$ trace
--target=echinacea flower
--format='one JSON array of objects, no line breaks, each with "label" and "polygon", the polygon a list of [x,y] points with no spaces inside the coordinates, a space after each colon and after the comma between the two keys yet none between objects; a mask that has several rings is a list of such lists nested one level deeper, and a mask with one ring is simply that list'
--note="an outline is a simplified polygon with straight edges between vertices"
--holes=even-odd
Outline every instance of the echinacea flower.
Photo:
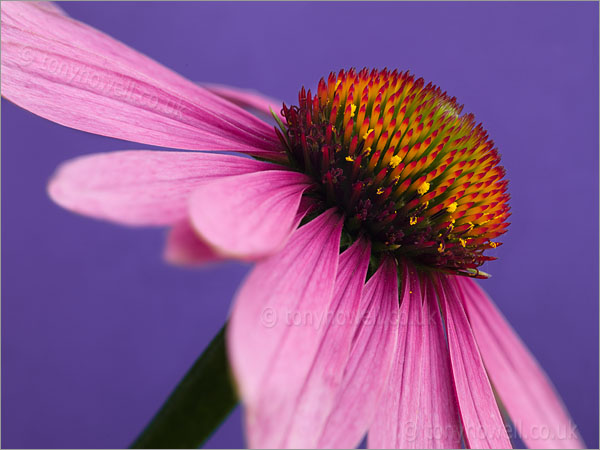
[{"label": "echinacea flower", "polygon": [[[192,152],[128,151],[81,157],[62,166],[48,187],[54,201],[76,212],[129,225],[171,226],[165,254],[170,261],[192,263],[234,258],[257,262],[236,298],[228,329],[229,354],[246,414],[248,441],[252,447],[353,447],[367,433],[370,447],[460,447],[462,438],[467,447],[511,447],[498,404],[518,427],[522,440],[531,447],[566,448],[584,446],[548,379],[473,277],[486,277],[477,267],[490,258],[486,253],[507,228],[508,211],[505,176],[492,142],[471,115],[462,115],[456,100],[407,73],[383,70],[341,71],[321,80],[314,95],[302,88],[296,106],[284,106],[275,128],[232,103],[268,113],[271,102],[256,95],[221,87],[201,88],[88,26],[66,17],[54,4],[2,3],[2,94],[11,101],[47,119],[88,132]],[[207,151],[231,151],[251,156],[226,155]]]}]

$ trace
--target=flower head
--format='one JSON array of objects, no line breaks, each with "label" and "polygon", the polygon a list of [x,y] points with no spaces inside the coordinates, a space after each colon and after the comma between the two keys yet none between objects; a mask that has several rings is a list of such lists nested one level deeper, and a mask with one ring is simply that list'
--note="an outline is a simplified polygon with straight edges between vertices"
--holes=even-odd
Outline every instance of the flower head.
[{"label": "flower head", "polygon": [[346,217],[345,229],[351,241],[362,235],[367,236],[376,252],[389,252],[398,257],[408,258],[418,265],[462,274],[479,275],[476,267],[494,258],[483,254],[485,250],[500,245],[492,240],[506,232],[509,207],[503,168],[499,164],[499,155],[481,125],[475,125],[473,114],[461,115],[462,107],[438,88],[405,72],[363,69],[358,73],[353,69],[330,74],[327,80],[321,79],[315,96],[303,89],[299,92],[298,106],[282,107],[286,122],[280,135],[292,166],[312,176],[319,184],[322,208],[337,207]]}]

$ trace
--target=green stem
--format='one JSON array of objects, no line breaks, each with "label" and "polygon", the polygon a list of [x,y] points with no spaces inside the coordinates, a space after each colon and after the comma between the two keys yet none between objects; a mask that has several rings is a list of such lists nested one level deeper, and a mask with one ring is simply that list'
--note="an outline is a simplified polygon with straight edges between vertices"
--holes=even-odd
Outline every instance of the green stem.
[{"label": "green stem", "polygon": [[146,428],[131,446],[131,448],[199,448],[229,414],[236,405],[238,401],[230,373],[225,344],[225,324],[174,390]]}]

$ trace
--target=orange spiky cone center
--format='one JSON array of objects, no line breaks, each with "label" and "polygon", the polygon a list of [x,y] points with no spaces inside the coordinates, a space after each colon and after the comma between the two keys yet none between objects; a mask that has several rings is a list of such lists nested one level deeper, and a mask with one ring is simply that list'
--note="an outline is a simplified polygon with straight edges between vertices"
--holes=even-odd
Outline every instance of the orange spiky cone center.
[{"label": "orange spiky cone center", "polygon": [[297,106],[283,106],[282,113],[286,120],[280,135],[292,165],[313,177],[321,188],[317,196],[322,208],[336,206],[345,216],[345,233],[353,238],[363,235],[371,240],[375,252],[390,252],[399,257],[409,258],[418,265],[473,276],[479,276],[478,266],[493,258],[483,252],[500,244],[494,240],[506,231],[509,213],[507,185],[497,151],[482,126],[475,124],[473,114],[461,115],[462,107],[436,87],[407,73],[363,69],[360,73],[353,70],[343,71],[320,80],[316,95],[301,89]]}]

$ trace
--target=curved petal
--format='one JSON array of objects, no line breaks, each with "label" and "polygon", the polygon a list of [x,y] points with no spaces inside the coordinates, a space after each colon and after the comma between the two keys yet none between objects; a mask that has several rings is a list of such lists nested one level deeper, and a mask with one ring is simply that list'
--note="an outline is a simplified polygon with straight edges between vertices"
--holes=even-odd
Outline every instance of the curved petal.
[{"label": "curved petal", "polygon": [[512,448],[488,378],[470,325],[465,311],[463,307],[455,276],[449,275],[440,275],[436,277],[440,300],[445,320],[455,389],[462,421],[465,442],[469,448]]},{"label": "curved petal", "polygon": [[127,225],[171,225],[187,217],[188,201],[192,191],[208,180],[270,169],[279,166],[246,158],[229,155],[187,152],[151,151],[133,150],[89,155],[73,159],[61,165],[49,183],[48,194],[60,206],[78,213]]},{"label": "curved petal", "polygon": [[274,128],[233,104],[181,77],[157,63],[91,27],[39,5],[22,2],[2,2],[2,62],[2,95],[22,107],[49,120],[84,131],[154,145],[194,150],[216,150],[245,152],[258,155],[278,157],[282,154]]},{"label": "curved petal", "polygon": [[435,291],[430,279],[425,277],[422,287],[418,272],[412,267],[405,265],[403,272],[403,282],[400,312],[400,327],[396,354],[390,378],[375,420],[369,431],[368,440],[369,448],[460,448],[460,426],[458,416],[458,410],[453,389],[449,355]]},{"label": "curved petal", "polygon": [[201,265],[222,260],[222,257],[218,254],[200,238],[190,224],[188,220],[183,220],[173,226],[169,232],[166,243],[164,253],[164,257],[167,262],[177,265]]},{"label": "curved petal", "polygon": [[297,215],[303,192],[313,183],[305,174],[284,170],[271,170],[225,178],[203,185],[194,192],[190,201],[190,215],[193,226],[207,242],[223,255],[246,259],[258,259],[275,253],[282,248],[302,218]]},{"label": "curved petal", "polygon": [[327,311],[332,298],[338,263],[340,237],[343,220],[331,209],[297,230],[281,252],[257,264],[248,277],[237,296],[228,328],[227,342],[231,364],[238,383],[242,400],[246,407],[246,420],[248,439],[251,447],[278,447],[283,437],[279,422],[289,416],[297,391],[289,387],[302,385],[318,347],[323,331],[319,322]]},{"label": "curved petal", "polygon": [[359,308],[360,323],[355,335],[348,364],[344,372],[342,384],[337,396],[335,408],[329,416],[326,424],[319,438],[318,448],[354,448],[358,445],[370,426],[377,410],[384,389],[386,385],[396,347],[399,319],[397,269],[396,264],[392,259],[386,259],[378,270],[366,284]]},{"label": "curved petal", "polygon": [[466,278],[459,280],[470,322],[487,370],[496,390],[500,397],[520,435],[529,448],[585,448],[585,444],[581,439],[573,422],[549,379],[515,332],[487,295],[473,280]]},{"label": "curved petal", "polygon": [[[334,408],[338,393],[342,383],[343,375],[350,353],[353,336],[356,329],[360,302],[370,259],[370,245],[360,238],[349,248],[341,254],[336,279],[333,299],[323,322],[324,333],[310,370],[304,381],[299,395],[294,405],[294,410],[283,447],[290,448],[313,448],[317,446],[317,439],[325,424],[328,416]],[[286,423],[280,423],[282,427],[288,428]]]},{"label": "curved petal", "polygon": [[217,95],[245,109],[255,110],[263,114],[268,117],[272,117],[272,113],[276,113],[280,121],[284,119],[281,113],[282,102],[266,96],[254,90],[237,88],[219,84],[203,83],[202,86]]}]

